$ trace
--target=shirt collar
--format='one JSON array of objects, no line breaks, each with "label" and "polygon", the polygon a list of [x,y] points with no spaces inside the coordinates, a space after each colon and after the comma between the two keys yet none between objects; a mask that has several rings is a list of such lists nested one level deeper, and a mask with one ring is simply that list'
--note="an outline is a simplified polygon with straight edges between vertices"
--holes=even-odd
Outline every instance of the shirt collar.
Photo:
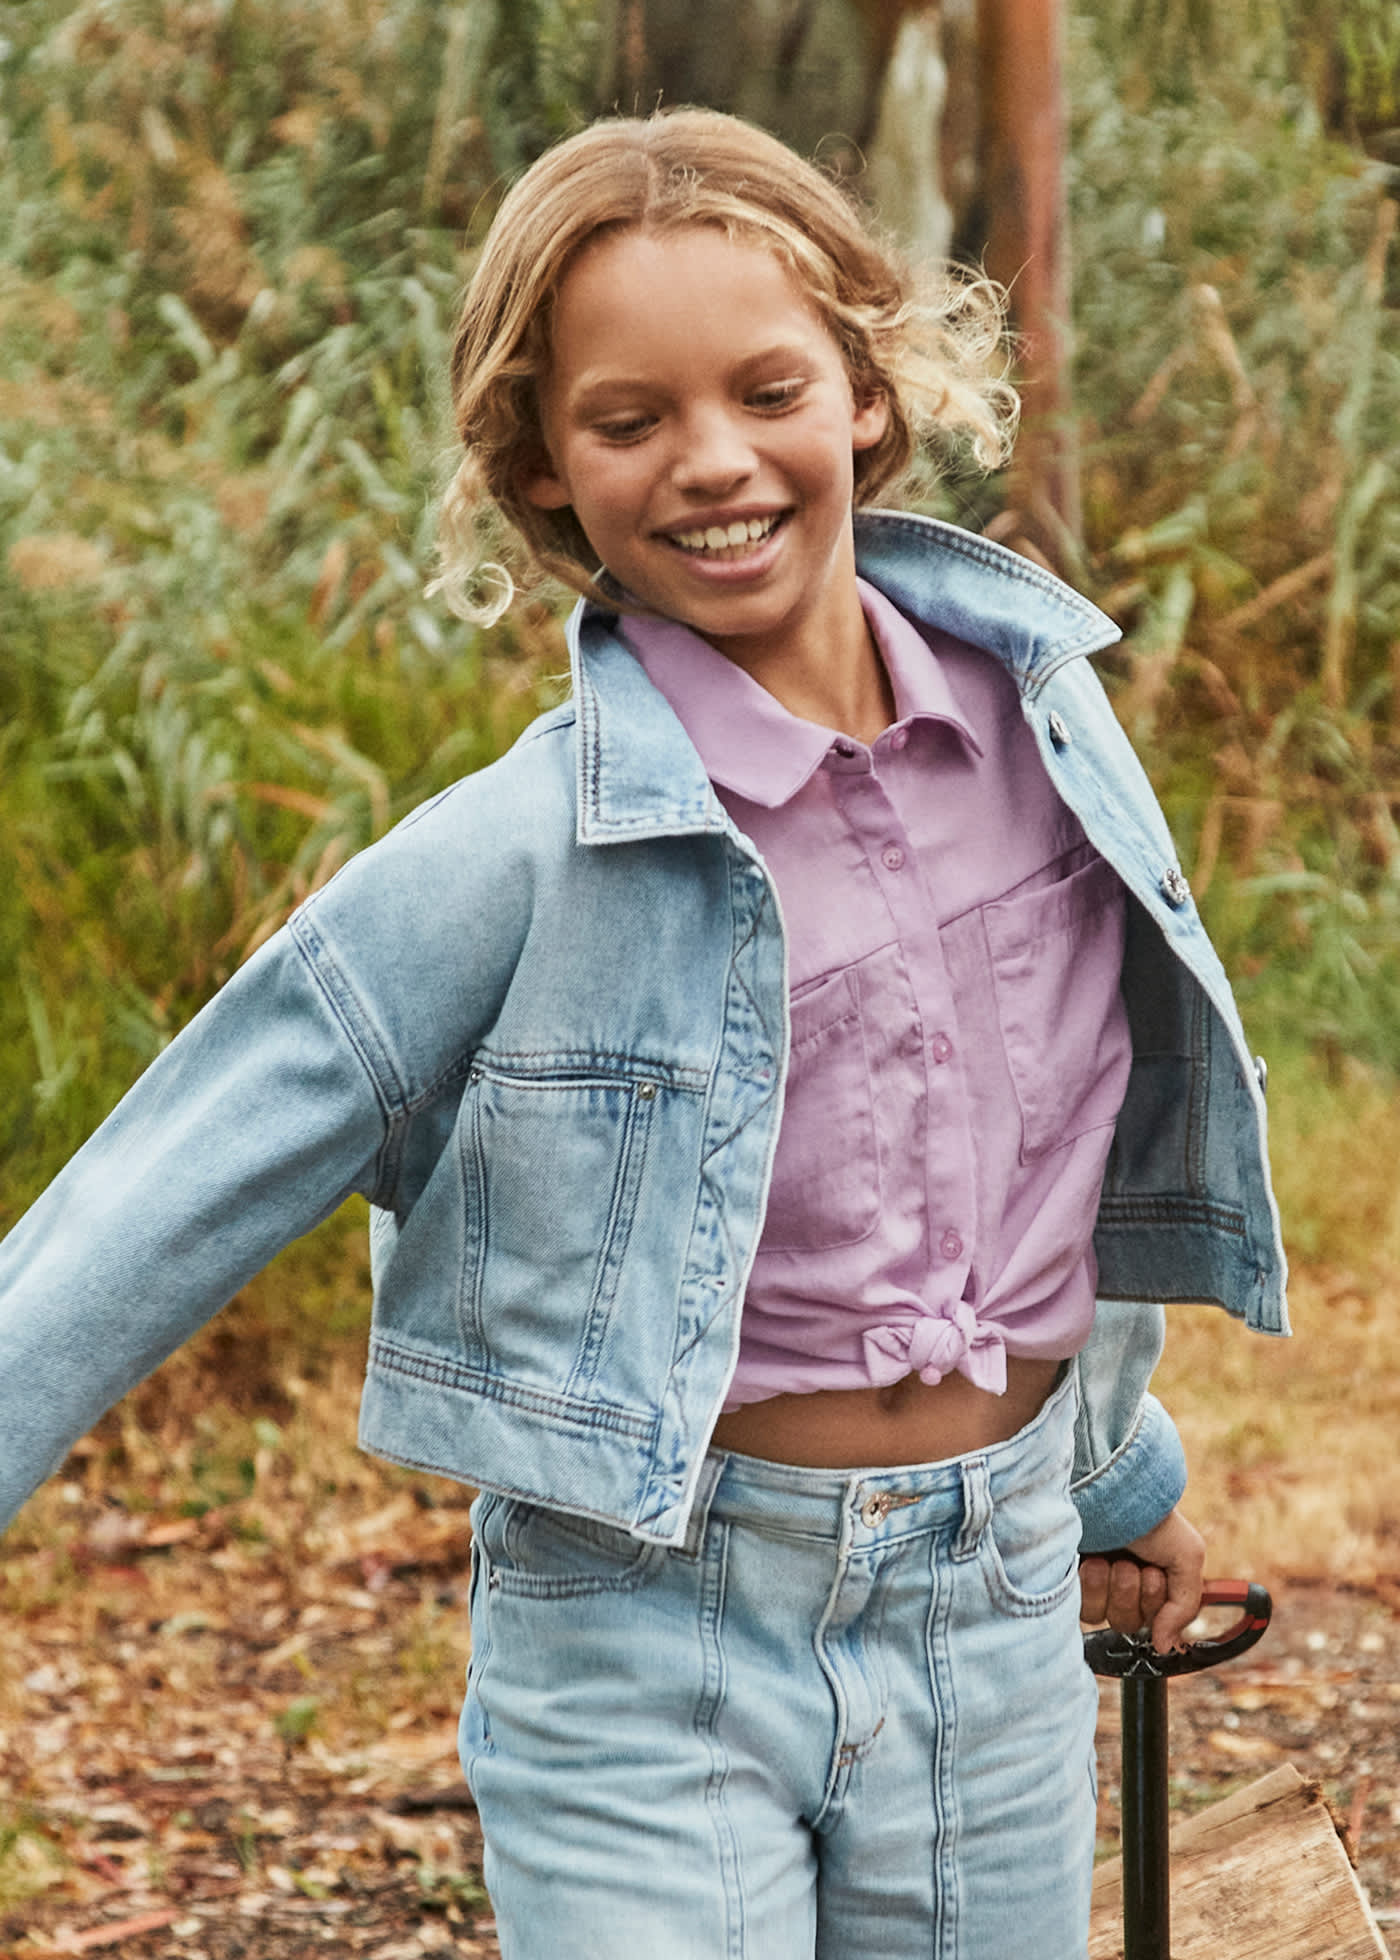
[{"label": "shirt collar", "polygon": [[[821,764],[842,732],[794,716],[750,675],[689,628],[665,619],[623,616],[617,627],[650,679],[672,707],[715,784],[764,807],[777,808],[792,798]],[[947,724],[977,754],[983,750],[958,702],[942,663],[920,631],[876,588],[858,579],[861,606],[886,666],[897,708],[893,728],[923,720]]]}]

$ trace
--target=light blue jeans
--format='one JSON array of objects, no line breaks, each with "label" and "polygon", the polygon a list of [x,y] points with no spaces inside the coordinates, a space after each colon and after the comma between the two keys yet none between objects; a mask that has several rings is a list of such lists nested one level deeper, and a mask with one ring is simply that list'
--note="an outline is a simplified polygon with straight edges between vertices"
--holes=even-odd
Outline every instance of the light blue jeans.
[{"label": "light blue jeans", "polygon": [[475,1505],[474,1649],[461,1731],[461,1758],[484,1824],[486,1872],[506,1960],[814,1960],[1083,1960],[1096,1820],[1092,1760],[1097,1693],[1083,1658],[1077,1615],[1078,1518],[1068,1495],[1074,1397],[1066,1381],[1020,1435],[994,1448],[930,1466],[856,1472],[798,1469],[712,1452],[688,1543],[676,1550],[492,1494]]}]

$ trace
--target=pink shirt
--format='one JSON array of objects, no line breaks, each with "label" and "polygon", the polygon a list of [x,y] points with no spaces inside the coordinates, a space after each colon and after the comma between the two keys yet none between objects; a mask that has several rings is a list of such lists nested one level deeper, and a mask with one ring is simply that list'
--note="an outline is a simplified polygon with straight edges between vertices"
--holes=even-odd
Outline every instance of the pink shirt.
[{"label": "pink shirt", "polygon": [[1083,1345],[1092,1324],[1096,1273],[1091,1241],[1103,1171],[1128,1075],[1130,1044],[1119,988],[1124,928],[1124,889],[1050,785],[1011,679],[996,659],[939,633],[926,637],[874,588],[861,583],[861,600],[891,678],[897,720],[870,746],[792,715],[745,672],[684,626],[626,618],[621,630],[691,737],[728,812],[761,853],[777,889],[788,936],[792,1031],[788,1083],[765,1224],[746,1295],[738,1365],[727,1410],[785,1392],[891,1384],[913,1370],[930,1383],[954,1369],[994,1393],[1005,1390],[1007,1355],[1065,1359]]}]

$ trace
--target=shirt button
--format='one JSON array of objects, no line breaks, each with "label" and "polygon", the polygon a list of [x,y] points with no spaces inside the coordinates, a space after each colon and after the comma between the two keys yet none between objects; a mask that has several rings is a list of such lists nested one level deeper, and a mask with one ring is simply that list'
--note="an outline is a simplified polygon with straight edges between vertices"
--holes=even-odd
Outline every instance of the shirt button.
[{"label": "shirt button", "polygon": [[895,845],[886,846],[882,853],[882,860],[887,869],[891,871],[897,871],[902,868],[905,860],[905,855],[902,849]]},{"label": "shirt button", "polygon": [[940,1250],[944,1258],[949,1261],[955,1261],[963,1254],[963,1242],[960,1236],[956,1231],[949,1229],[942,1236],[940,1243]]},{"label": "shirt button", "polygon": [[832,744],[835,752],[840,758],[851,759],[857,754],[856,743],[847,739],[839,739]]},{"label": "shirt button", "polygon": [[950,1058],[953,1051],[951,1042],[945,1034],[940,1032],[933,1037],[930,1043],[930,1049],[934,1062],[938,1064],[945,1064]]},{"label": "shirt button", "polygon": [[890,744],[891,748],[896,751],[904,750],[909,738],[909,732],[907,728],[900,726],[891,733]]}]

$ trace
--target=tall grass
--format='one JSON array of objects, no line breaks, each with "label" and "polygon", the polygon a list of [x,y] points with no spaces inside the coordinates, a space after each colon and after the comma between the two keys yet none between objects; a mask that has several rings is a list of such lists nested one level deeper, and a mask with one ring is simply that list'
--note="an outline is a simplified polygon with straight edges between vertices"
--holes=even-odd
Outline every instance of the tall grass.
[{"label": "tall grass", "polygon": [[[559,653],[555,620],[538,606],[484,638],[423,604],[434,490],[446,441],[445,348],[452,303],[504,177],[587,109],[614,10],[593,0],[30,0],[0,7],[0,966],[0,1225],[3,1229],[137,1071],[289,907],[419,797],[498,750],[534,708]],[[1260,1045],[1285,1055],[1284,1095],[1335,1116],[1362,1070],[1383,1086],[1400,1066],[1400,702],[1400,369],[1389,169],[1352,140],[1384,119],[1388,10],[1373,0],[1333,0],[1321,13],[1278,0],[1203,10],[1191,0],[1106,0],[1074,11],[1072,166],[1087,525],[1078,577],[1128,629],[1110,676],[1124,720],[1145,749]]]},{"label": "tall grass", "polygon": [[[1086,579],[1128,629],[1124,652],[1111,665],[1119,712],[1153,768],[1205,915],[1231,969],[1255,1040],[1281,1058],[1285,1148],[1301,1148],[1371,1081],[1388,1086],[1400,1063],[1400,428],[1394,169],[1329,129],[1383,110],[1373,56],[1395,18],[1366,0],[1339,0],[1319,22],[1277,0],[1221,10],[1195,35],[1190,7],[1111,1],[1077,16],[1074,39],[1076,308],[1086,429]],[[1299,1224],[1318,1246],[1340,1253],[1345,1234],[1331,1207]]]},{"label": "tall grass", "polygon": [[540,669],[559,660],[552,622],[536,608],[487,640],[424,605],[452,305],[464,271],[461,235],[497,174],[463,71],[471,6],[318,4],[31,5],[0,10],[8,38],[0,170],[0,566],[0,960],[17,983],[0,989],[0,1225],[8,1224],[143,1064],[295,903],[423,796],[497,752],[536,707]]}]

